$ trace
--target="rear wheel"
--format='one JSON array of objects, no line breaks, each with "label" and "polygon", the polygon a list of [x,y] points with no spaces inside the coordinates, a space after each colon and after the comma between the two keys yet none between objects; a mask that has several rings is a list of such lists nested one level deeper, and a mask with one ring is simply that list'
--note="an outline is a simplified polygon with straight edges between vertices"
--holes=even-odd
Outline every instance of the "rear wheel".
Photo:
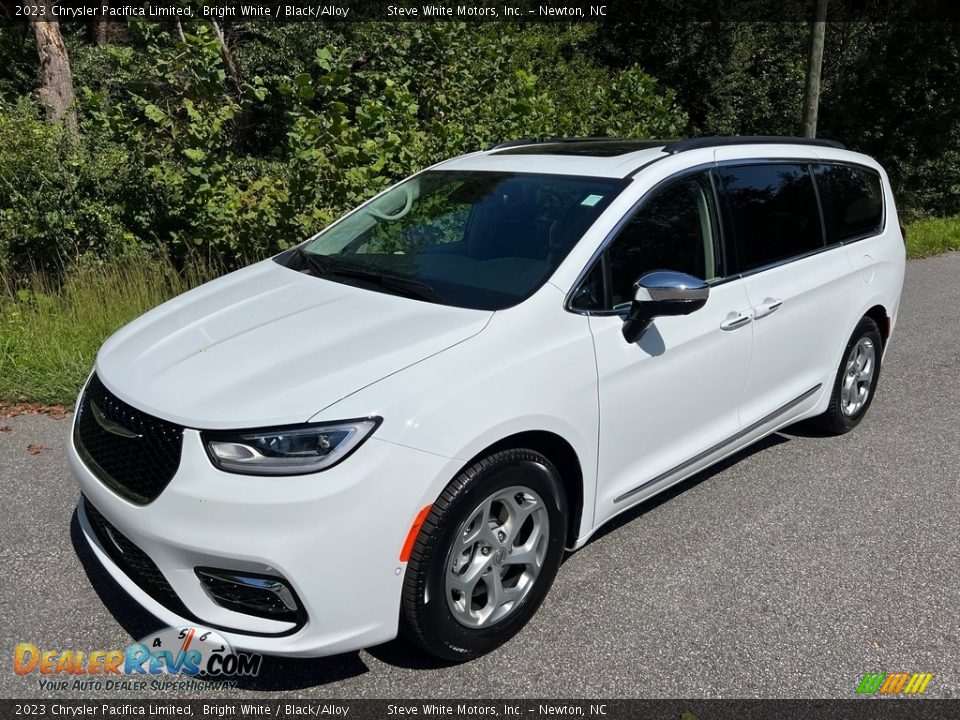
[{"label": "rear wheel", "polygon": [[567,520],[566,500],[558,473],[546,457],[529,449],[510,449],[493,454],[478,461],[455,478],[436,501],[420,531],[409,560],[402,598],[403,632],[426,651],[444,659],[461,661],[471,659],[500,646],[521,629],[537,610],[555,578],[563,554]]},{"label": "rear wheel", "polygon": [[825,413],[814,419],[814,423],[821,429],[832,434],[843,434],[854,428],[862,419],[872,402],[879,377],[882,348],[882,338],[876,322],[871,317],[863,317],[856,327],[847,345],[836,376],[829,404]]}]

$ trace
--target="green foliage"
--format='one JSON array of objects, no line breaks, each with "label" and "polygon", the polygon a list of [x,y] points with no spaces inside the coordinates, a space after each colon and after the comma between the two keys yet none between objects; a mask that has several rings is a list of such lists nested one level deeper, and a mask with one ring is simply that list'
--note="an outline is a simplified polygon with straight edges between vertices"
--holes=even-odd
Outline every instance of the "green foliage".
[{"label": "green foliage", "polygon": [[911,217],[960,214],[960,36],[960,25],[943,23],[902,23],[868,24],[839,24],[829,28],[828,41],[834,52],[821,105],[821,125],[824,131],[847,141],[852,146],[879,158],[887,169],[902,212]]},{"label": "green foliage", "polygon": [[513,55],[520,65],[539,68],[539,88],[551,98],[550,123],[548,135],[567,136],[609,136],[668,138],[681,136],[685,133],[689,121],[674,91],[657,82],[634,61],[630,61],[621,69],[611,69],[595,58],[599,27],[594,24],[583,23],[552,27],[553,32],[525,32],[517,36],[517,47]]},{"label": "green foliage", "polygon": [[635,65],[614,76],[610,83],[596,86],[587,117],[588,124],[582,133],[589,135],[604,134],[626,137],[657,137],[669,138],[681,135],[686,125],[686,116],[676,110],[675,94],[670,90],[661,90],[656,81]]},{"label": "green foliage", "polygon": [[915,258],[927,257],[951,251],[960,251],[960,214],[956,216],[918,220],[907,225],[907,249],[908,257]]},{"label": "green foliage", "polygon": [[642,20],[605,24],[598,30],[599,55],[606,64],[625,66],[639,62],[663,82],[676,89],[679,102],[690,115],[689,134],[767,134],[796,135],[799,129],[809,38],[807,25],[803,23],[727,22],[662,22],[661,15],[676,15],[670,2],[664,2],[663,14],[652,8]]},{"label": "green foliage", "polygon": [[355,23],[337,32],[311,22],[300,25],[237,24],[227,36],[240,73],[230,75],[220,43],[208,21],[184,22],[182,35],[159,23],[129,22],[122,43],[96,47],[70,36],[83,138],[72,147],[53,129],[40,125],[28,101],[0,109],[0,159],[0,210],[7,222],[0,232],[0,264],[19,273],[37,262],[48,267],[88,252],[102,255],[150,246],[164,247],[177,262],[195,252],[233,266],[288,247],[399,179],[440,160],[516,137],[567,135],[679,135],[687,120],[674,95],[635,65],[615,73],[594,62],[583,67],[560,57],[570,43],[589,42],[590,31],[532,32],[505,25]]},{"label": "green foliage", "polygon": [[[234,263],[267,253],[283,220],[289,194],[275,164],[237,155],[231,147],[241,118],[268,94],[259,77],[232,88],[224,67],[219,43],[208,23],[189,26],[183,40],[170,46],[169,37],[158,33],[155,24],[143,23],[134,25],[143,43],[142,54],[149,59],[149,66],[140,68],[140,79],[130,87],[125,102],[110,104],[104,91],[86,88],[83,94],[88,106],[90,124],[110,133],[116,142],[135,149],[143,162],[146,180],[161,205],[148,231],[178,258],[197,247],[210,258],[221,258]],[[122,65],[132,59],[127,54],[114,51],[110,55]]]},{"label": "green foliage", "polygon": [[31,402],[71,404],[91,368],[98,348],[110,334],[148,309],[212,277],[213,273],[204,264],[190,263],[187,270],[178,271],[167,257],[133,254],[125,258],[102,262],[87,260],[70,267],[61,285],[54,284],[46,274],[34,272],[18,290],[0,285],[0,401],[25,397]]},{"label": "green foliage", "polygon": [[136,162],[122,146],[108,142],[99,134],[90,134],[82,146],[74,147],[64,136],[60,128],[48,126],[40,120],[36,106],[23,99],[12,107],[0,103],[0,269],[3,273],[32,266],[49,270],[66,261],[73,261],[86,254],[120,253],[134,239],[125,216],[147,191],[137,172]]},{"label": "green foliage", "polygon": [[[844,7],[833,3],[829,6],[817,135],[840,140],[850,148],[876,157],[887,168],[901,212],[910,218],[960,213],[960,26],[954,23],[843,22]],[[677,91],[678,100],[690,115],[690,133],[795,135],[799,133],[810,33],[808,23],[662,22],[662,16],[676,16],[675,3],[665,0],[649,7],[640,21],[604,24],[598,32],[599,57],[607,66],[625,66],[641,60],[645,69]]]},{"label": "green foliage", "polygon": [[36,49],[33,43],[30,28],[26,23],[0,23],[0,56],[3,60],[0,64],[0,98],[15,98],[29,93],[33,88],[38,71],[36,67]]}]

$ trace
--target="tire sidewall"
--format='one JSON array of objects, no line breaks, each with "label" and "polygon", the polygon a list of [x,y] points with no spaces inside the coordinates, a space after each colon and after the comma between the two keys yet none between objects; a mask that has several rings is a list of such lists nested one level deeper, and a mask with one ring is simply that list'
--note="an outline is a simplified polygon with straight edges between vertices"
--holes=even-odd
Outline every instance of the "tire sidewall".
[{"label": "tire sidewall", "polygon": [[[835,421],[842,425],[845,431],[857,426],[866,414],[872,403],[875,396],[879,381],[882,367],[883,343],[879,328],[871,318],[864,317],[858,324],[844,350],[836,376],[833,390]],[[875,351],[875,367],[868,396],[865,403],[856,414],[849,416],[843,412],[840,399],[842,384],[847,363],[853,349],[860,340],[866,336],[874,343]]]},{"label": "tire sidewall", "polygon": [[[523,627],[537,610],[551,586],[563,556],[566,530],[566,510],[565,496],[556,471],[545,458],[528,450],[493,464],[476,475],[444,513],[443,524],[432,548],[426,570],[425,592],[420,601],[423,621],[438,643],[442,644],[452,657],[471,658],[488,651],[507,641]],[[550,521],[548,547],[543,565],[535,583],[520,605],[503,620],[485,628],[469,628],[460,624],[453,616],[448,606],[445,587],[446,565],[451,545],[458,530],[469,514],[486,498],[500,490],[516,485],[525,486],[536,492],[545,503]]]}]

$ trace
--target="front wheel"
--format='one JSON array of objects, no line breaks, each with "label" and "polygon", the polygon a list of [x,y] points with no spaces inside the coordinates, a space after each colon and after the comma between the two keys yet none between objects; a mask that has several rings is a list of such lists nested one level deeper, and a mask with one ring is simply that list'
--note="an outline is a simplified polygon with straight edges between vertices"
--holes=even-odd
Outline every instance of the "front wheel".
[{"label": "front wheel", "polygon": [[872,402],[879,377],[882,351],[882,338],[876,322],[871,317],[862,317],[847,345],[836,376],[829,404],[825,413],[814,419],[815,424],[821,429],[832,434],[843,434],[854,428],[863,418]]},{"label": "front wheel", "polygon": [[567,504],[558,472],[544,455],[528,449],[512,449],[490,454],[462,472],[450,483],[433,506],[418,535],[409,560],[402,597],[402,621],[404,633],[425,651],[447,660],[465,661],[493,650],[516,634],[536,612],[556,576],[563,554],[567,523]]}]

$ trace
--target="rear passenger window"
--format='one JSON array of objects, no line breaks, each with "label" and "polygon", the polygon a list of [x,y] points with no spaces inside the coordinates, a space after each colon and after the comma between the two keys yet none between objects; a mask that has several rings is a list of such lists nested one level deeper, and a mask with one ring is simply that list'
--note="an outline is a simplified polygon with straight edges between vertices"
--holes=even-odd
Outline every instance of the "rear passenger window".
[{"label": "rear passenger window", "polygon": [[728,206],[736,240],[739,268],[741,272],[800,255],[821,248],[824,244],[819,211],[812,179],[805,165],[797,164],[763,164],[721,168],[719,173]]},{"label": "rear passenger window", "polygon": [[814,165],[814,171],[824,213],[828,244],[876,234],[881,230],[883,211],[881,184],[879,174],[869,169],[837,164]]}]

